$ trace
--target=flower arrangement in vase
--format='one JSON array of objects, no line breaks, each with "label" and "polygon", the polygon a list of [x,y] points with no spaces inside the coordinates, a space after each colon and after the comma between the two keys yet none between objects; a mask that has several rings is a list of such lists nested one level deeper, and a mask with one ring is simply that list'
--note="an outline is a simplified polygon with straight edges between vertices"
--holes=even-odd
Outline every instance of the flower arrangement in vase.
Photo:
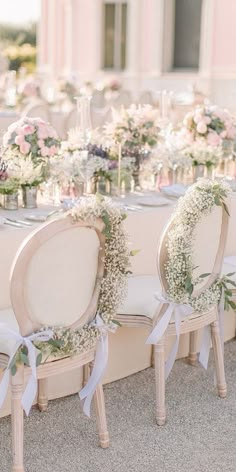
[{"label": "flower arrangement in vase", "polygon": [[[32,187],[36,196],[36,187],[47,178],[48,172],[49,158],[58,154],[59,146],[59,141],[56,132],[52,126],[39,118],[33,118],[25,117],[20,120],[10,125],[3,137],[3,155],[8,167],[8,169],[11,173],[18,181],[23,191],[23,197],[29,190],[32,195]],[[27,207],[27,200],[23,204]],[[32,201],[29,207],[33,207]]]},{"label": "flower arrangement in vase", "polygon": [[148,156],[151,149],[152,148],[157,145],[160,137],[160,129],[157,124],[158,116],[157,111],[152,106],[148,105],[141,106],[131,105],[131,107],[126,109],[122,107],[120,111],[112,109],[113,121],[105,125],[104,130],[105,137],[111,142],[111,149],[115,147],[114,152],[117,152],[118,145],[120,145],[122,149],[122,156],[129,156],[134,158],[133,175],[135,187],[139,187],[140,185],[139,179],[140,165],[143,159]]},{"label": "flower arrangement in vase", "polygon": [[184,144],[184,153],[192,159],[193,167],[201,166],[202,170],[204,170],[204,166],[209,169],[216,166],[223,154],[223,149],[225,141],[233,141],[236,137],[236,126],[229,112],[216,106],[208,106],[204,105],[196,107],[193,111],[186,114],[180,133]]}]

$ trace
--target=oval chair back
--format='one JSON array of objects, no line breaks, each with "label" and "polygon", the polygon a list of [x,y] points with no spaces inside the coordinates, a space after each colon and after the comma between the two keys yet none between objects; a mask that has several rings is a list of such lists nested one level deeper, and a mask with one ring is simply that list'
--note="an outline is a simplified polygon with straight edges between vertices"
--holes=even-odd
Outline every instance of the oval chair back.
[{"label": "oval chair back", "polygon": [[51,121],[51,114],[50,110],[48,106],[45,102],[41,101],[36,102],[28,104],[26,107],[22,112],[22,117],[26,117],[38,118],[38,117],[44,120],[45,122],[50,123]]},{"label": "oval chair back", "polygon": [[[203,214],[201,219],[195,227],[192,236],[192,247],[193,251],[192,255],[195,269],[193,275],[197,277],[205,273],[209,273],[209,276],[203,278],[202,283],[198,284],[198,288],[194,289],[193,295],[198,296],[213,284],[220,275],[223,261],[228,229],[229,217],[225,210],[220,206],[214,205],[211,212],[206,215]],[[179,226],[177,209],[165,228],[160,241],[157,262],[158,272],[162,290],[165,295],[168,291],[168,283],[166,277],[166,264],[168,261],[168,255],[167,244],[170,232],[176,227]],[[183,226],[182,230],[185,230]]]},{"label": "oval chair back", "polygon": [[101,281],[104,270],[104,249],[105,239],[102,233],[103,223],[100,219],[84,222],[73,222],[71,215],[48,222],[29,235],[20,248],[17,254],[12,267],[10,285],[10,293],[12,306],[20,328],[21,334],[25,336],[46,326],[62,326],[72,328],[78,328],[95,318]]}]

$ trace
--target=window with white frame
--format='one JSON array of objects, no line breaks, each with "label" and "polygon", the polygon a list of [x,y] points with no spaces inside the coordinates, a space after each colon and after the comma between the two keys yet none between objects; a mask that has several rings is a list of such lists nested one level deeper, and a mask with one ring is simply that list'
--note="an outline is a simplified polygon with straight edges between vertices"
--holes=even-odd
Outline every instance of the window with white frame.
[{"label": "window with white frame", "polygon": [[103,45],[103,65],[104,69],[121,70],[125,69],[126,65],[126,47],[127,25],[127,2],[121,1],[110,1],[108,0],[104,2],[104,9],[103,22],[104,26]]},{"label": "window with white frame", "polygon": [[201,25],[202,21],[202,0],[166,0],[165,5],[164,59],[164,70],[168,72],[186,70],[193,71],[199,69],[200,53]]}]

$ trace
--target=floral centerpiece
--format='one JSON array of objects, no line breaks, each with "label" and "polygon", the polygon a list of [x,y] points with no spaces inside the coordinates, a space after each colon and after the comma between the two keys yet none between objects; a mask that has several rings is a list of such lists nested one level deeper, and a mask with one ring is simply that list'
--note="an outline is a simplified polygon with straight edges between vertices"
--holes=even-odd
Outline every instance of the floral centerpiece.
[{"label": "floral centerpiece", "polygon": [[20,120],[10,125],[3,137],[3,153],[4,159],[7,163],[9,169],[14,173],[18,170],[19,174],[18,177],[21,185],[25,194],[28,188],[36,187],[47,178],[49,158],[57,154],[59,149],[59,142],[55,129],[40,118],[33,118],[25,117]]},{"label": "floral centerpiece", "polygon": [[129,109],[121,108],[119,111],[112,109],[113,118],[113,122],[105,124],[104,131],[106,139],[110,141],[116,155],[119,144],[122,147],[122,156],[129,156],[135,158],[133,175],[136,187],[140,186],[139,179],[140,162],[149,154],[151,148],[153,148],[157,144],[160,137],[160,130],[157,124],[158,115],[156,110],[152,106],[148,105],[140,106],[132,105]]},{"label": "floral centerpiece", "polygon": [[183,125],[180,133],[185,147],[184,153],[192,158],[193,166],[203,165],[209,168],[210,167],[216,165],[222,152],[222,147],[225,141],[232,141],[236,136],[236,126],[231,116],[227,110],[223,110],[216,106],[199,106],[192,111],[187,113],[183,121]]},{"label": "floral centerpiece", "polygon": [[[110,184],[111,180],[110,169],[111,165],[110,161],[109,150],[101,144],[101,137],[95,129],[91,133],[90,142],[85,148],[82,134],[79,129],[75,128],[68,132],[68,140],[62,142],[58,157],[52,158],[50,159],[53,178],[63,187],[72,188],[80,187],[82,183],[85,184],[91,183],[94,191],[98,190],[98,186],[103,181]],[[101,194],[105,189],[99,188]]]},{"label": "floral centerpiece", "polygon": [[9,172],[7,163],[0,157],[0,194],[4,196],[3,206],[7,209],[17,209],[18,207],[18,196],[19,182],[17,178],[16,178]]}]

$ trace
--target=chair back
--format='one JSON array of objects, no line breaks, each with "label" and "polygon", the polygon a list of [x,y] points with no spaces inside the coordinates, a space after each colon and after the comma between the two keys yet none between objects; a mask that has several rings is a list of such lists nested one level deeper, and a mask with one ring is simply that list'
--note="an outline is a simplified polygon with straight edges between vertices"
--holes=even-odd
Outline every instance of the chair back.
[{"label": "chair back", "polygon": [[[192,296],[198,296],[213,284],[220,275],[222,266],[227,236],[229,217],[222,207],[214,205],[211,212],[207,215],[203,214],[201,219],[196,225],[193,231],[192,238],[192,258],[194,269],[193,276],[196,278],[203,274],[209,273],[209,276],[202,278],[201,283],[197,284]],[[163,233],[160,241],[157,262],[159,276],[163,293],[167,293],[169,288],[166,276],[166,265],[168,261],[168,254],[167,245],[169,238],[170,232],[172,232],[173,228],[178,226],[178,236],[181,236],[181,231],[185,231],[185,228],[179,225],[177,212],[174,212]]]},{"label": "chair back", "polygon": [[42,101],[38,101],[38,102],[31,103],[25,107],[25,108],[22,112],[22,117],[26,117],[24,116],[35,118],[39,117],[40,118],[46,122],[49,123],[51,122],[51,115],[50,110],[47,104]]},{"label": "chair back", "polygon": [[154,104],[154,102],[152,94],[150,91],[143,91],[140,95],[138,100],[138,104],[143,105],[144,105],[148,104],[153,106]]},{"label": "chair back", "polygon": [[13,263],[11,272],[10,291],[12,306],[20,328],[22,335],[27,335],[44,326],[64,326],[75,328],[82,326],[95,317],[101,281],[104,269],[104,247],[105,239],[102,233],[104,224],[100,219],[84,222],[73,222],[71,216],[66,216],[46,223],[29,235],[20,248]]}]

